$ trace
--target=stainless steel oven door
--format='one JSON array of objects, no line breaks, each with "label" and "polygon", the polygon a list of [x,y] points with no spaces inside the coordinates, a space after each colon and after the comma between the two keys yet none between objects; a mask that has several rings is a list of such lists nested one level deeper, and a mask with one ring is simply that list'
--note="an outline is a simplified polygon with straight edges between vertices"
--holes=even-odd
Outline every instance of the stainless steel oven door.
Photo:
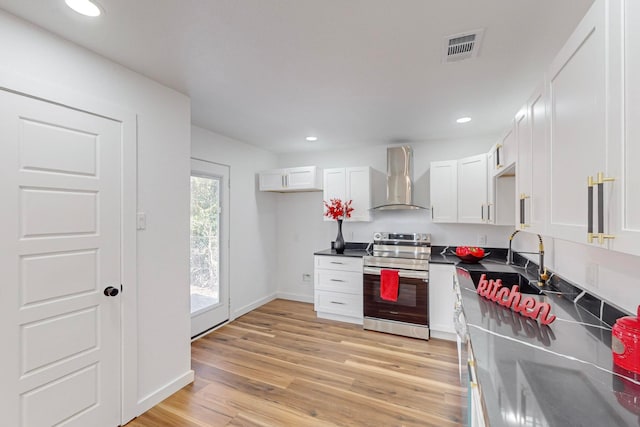
[{"label": "stainless steel oven door", "polygon": [[399,270],[398,298],[396,302],[384,300],[380,296],[380,268],[365,267],[363,276],[364,312],[365,317],[397,321],[419,325],[428,325],[428,271]]}]

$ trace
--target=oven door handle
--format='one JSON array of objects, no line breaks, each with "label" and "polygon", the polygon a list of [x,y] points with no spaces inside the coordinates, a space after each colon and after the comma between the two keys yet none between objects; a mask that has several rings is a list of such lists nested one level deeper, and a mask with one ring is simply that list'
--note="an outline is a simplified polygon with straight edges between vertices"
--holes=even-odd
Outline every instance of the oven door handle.
[{"label": "oven door handle", "polygon": [[[398,271],[399,277],[408,278],[428,280],[428,271],[405,270],[399,269],[389,268],[389,270],[393,270]],[[370,267],[363,267],[363,273],[366,274],[377,275],[378,277],[381,273],[382,268]]]}]

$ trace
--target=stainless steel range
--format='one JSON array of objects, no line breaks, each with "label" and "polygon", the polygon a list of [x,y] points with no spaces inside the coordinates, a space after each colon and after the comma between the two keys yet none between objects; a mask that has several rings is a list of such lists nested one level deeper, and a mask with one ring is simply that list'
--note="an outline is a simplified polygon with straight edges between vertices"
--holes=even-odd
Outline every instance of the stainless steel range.
[{"label": "stainless steel range", "polygon": [[[430,235],[421,233],[393,233],[375,232],[373,238],[372,254],[363,258],[364,314],[364,328],[371,330],[424,339],[429,339],[428,293],[429,261],[431,252]],[[398,290],[397,301],[389,301],[381,297],[381,270],[398,270]]]}]

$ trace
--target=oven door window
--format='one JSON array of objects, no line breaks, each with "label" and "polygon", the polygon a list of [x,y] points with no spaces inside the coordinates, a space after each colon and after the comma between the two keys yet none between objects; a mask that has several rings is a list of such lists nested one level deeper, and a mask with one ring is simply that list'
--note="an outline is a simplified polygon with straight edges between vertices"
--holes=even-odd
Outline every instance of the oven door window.
[{"label": "oven door window", "polygon": [[404,322],[423,325],[428,325],[428,283],[422,279],[407,278],[399,277],[398,298],[397,302],[384,300],[380,296],[380,275],[364,274],[364,315],[367,317]]}]

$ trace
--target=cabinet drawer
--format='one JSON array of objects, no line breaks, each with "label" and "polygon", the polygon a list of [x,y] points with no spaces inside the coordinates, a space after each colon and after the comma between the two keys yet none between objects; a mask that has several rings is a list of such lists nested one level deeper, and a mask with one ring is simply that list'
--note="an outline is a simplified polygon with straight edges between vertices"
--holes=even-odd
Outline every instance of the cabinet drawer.
[{"label": "cabinet drawer", "polygon": [[362,295],[348,294],[320,290],[316,292],[316,310],[319,312],[329,313],[359,318],[363,318],[363,304]]},{"label": "cabinet drawer", "polygon": [[362,272],[342,271],[336,270],[316,269],[316,280],[315,285],[317,289],[322,290],[334,291],[346,293],[358,294],[362,295],[362,287],[363,281]]},{"label": "cabinet drawer", "polygon": [[315,268],[349,271],[356,271],[362,273],[362,258],[356,257],[332,256],[315,256]]}]

